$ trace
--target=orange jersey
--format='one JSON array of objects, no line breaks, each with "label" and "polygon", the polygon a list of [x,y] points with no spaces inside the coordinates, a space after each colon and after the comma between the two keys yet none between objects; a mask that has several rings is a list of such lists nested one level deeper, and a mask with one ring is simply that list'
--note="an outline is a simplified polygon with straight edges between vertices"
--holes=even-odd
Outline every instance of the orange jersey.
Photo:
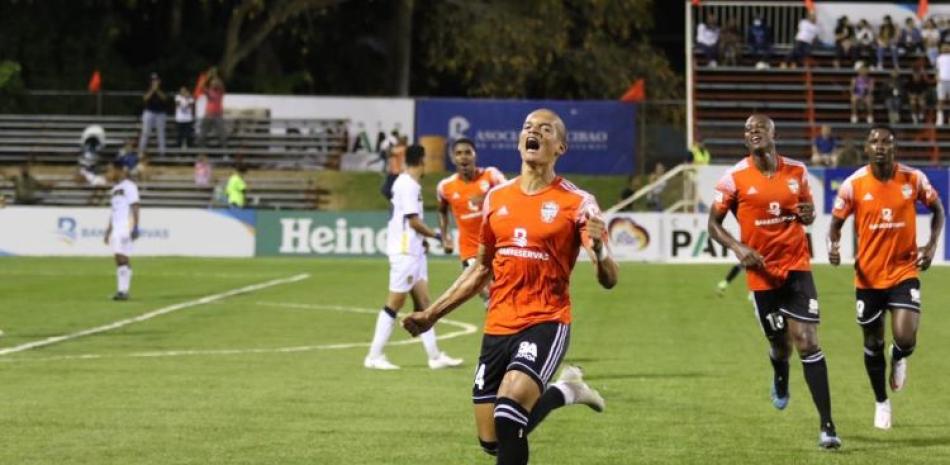
[{"label": "orange jersey", "polygon": [[482,206],[485,194],[493,187],[505,182],[505,177],[495,167],[477,168],[476,177],[471,181],[466,181],[457,174],[448,177],[439,182],[436,190],[440,205],[446,205],[450,207],[459,231],[459,241],[460,257],[463,261],[476,256],[479,242],[480,227],[482,222]]},{"label": "orange jersey", "polygon": [[870,166],[862,167],[845,180],[839,189],[832,213],[836,217],[843,220],[854,213],[858,243],[855,267],[855,286],[861,289],[884,289],[892,287],[904,280],[917,277],[916,216],[915,202],[919,201],[929,206],[938,200],[937,194],[921,171],[897,163],[892,179],[880,182],[873,174]]},{"label": "orange jersey", "polygon": [[734,212],[740,227],[740,241],[758,252],[764,258],[765,268],[747,268],[747,281],[750,290],[756,291],[773,289],[781,286],[790,271],[810,271],[810,259],[805,228],[798,220],[796,213],[797,205],[802,202],[813,202],[806,169],[802,163],[778,155],[776,171],[771,177],[767,177],[758,170],[750,156],[737,163],[721,178],[716,187],[714,207],[717,213]]},{"label": "orange jersey", "polygon": [[570,276],[581,246],[590,243],[585,231],[588,215],[600,215],[595,198],[558,176],[549,186],[532,195],[524,194],[518,177],[491,190],[486,197],[480,239],[487,251],[495,251],[492,266],[494,280],[490,290],[490,302],[484,330],[486,334],[503,335],[516,333],[528,327],[545,322],[558,322],[567,324],[571,321],[569,287]]}]

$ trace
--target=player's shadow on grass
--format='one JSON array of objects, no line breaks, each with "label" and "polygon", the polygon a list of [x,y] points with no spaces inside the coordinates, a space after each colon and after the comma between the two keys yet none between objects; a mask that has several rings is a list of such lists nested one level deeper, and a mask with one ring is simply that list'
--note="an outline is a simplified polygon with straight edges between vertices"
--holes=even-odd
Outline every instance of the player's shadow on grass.
[{"label": "player's shadow on grass", "polygon": [[[940,437],[918,438],[895,438],[876,436],[852,435],[845,435],[845,439],[851,439],[860,444],[854,447],[848,447],[848,449],[860,450],[865,449],[875,449],[883,447],[888,449],[899,448],[918,448],[950,445],[950,437],[946,436]],[[864,444],[871,445],[884,445],[880,447],[864,447]]]},{"label": "player's shadow on grass", "polygon": [[675,379],[680,378],[684,379],[707,378],[711,378],[720,376],[715,374],[702,372],[679,372],[675,373],[635,373],[619,374],[597,375],[585,376],[585,379],[592,380],[632,379]]}]

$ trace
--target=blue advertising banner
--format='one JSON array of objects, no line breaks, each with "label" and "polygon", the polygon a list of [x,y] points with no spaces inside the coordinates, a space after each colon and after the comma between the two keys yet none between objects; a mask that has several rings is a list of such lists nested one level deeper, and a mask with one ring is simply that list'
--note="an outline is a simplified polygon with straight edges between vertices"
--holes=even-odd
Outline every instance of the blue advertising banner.
[{"label": "blue advertising banner", "polygon": [[[833,207],[833,202],[837,195],[837,191],[843,181],[858,169],[857,167],[849,167],[847,168],[830,168],[824,170],[824,187],[825,191],[824,202],[824,212],[830,214]],[[937,190],[942,202],[946,206],[950,197],[950,172],[945,168],[920,168],[928,178],[933,187]],[[929,213],[929,209],[919,203],[917,205],[917,212],[921,214]]]},{"label": "blue advertising banner", "polygon": [[[480,165],[496,167],[506,172],[520,172],[521,162],[517,147],[520,130],[527,115],[537,108],[549,108],[560,115],[568,130],[568,153],[557,162],[557,172],[595,174],[628,174],[633,172],[636,142],[636,105],[631,103],[607,101],[500,100],[483,99],[417,99],[416,104],[415,140],[425,136],[438,136],[446,138],[447,151],[452,141],[465,136],[475,142]],[[454,168],[446,152],[446,167]]]}]

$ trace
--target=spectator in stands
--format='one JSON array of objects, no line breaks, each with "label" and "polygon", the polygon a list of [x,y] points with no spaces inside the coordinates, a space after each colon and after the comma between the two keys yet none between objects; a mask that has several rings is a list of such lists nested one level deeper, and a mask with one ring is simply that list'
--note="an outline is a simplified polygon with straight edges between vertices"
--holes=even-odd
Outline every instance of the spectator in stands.
[{"label": "spectator in stands", "polygon": [[741,54],[742,41],[737,22],[734,18],[725,21],[724,26],[721,32],[720,43],[720,53],[726,66],[738,66],[738,59]]},{"label": "spectator in stands", "polygon": [[85,181],[89,186],[98,187],[106,185],[106,178],[101,174],[102,168],[100,164],[100,158],[98,153],[101,147],[100,139],[93,136],[85,138],[81,149],[78,161],[78,175],[80,179]]},{"label": "spectator in stands", "polygon": [[889,15],[884,15],[883,22],[879,28],[877,39],[876,53],[877,59],[877,70],[883,70],[883,65],[884,54],[886,50],[890,54],[893,68],[899,69],[897,50],[897,29]]},{"label": "spectator in stands", "polygon": [[659,212],[663,211],[663,208],[661,196],[666,186],[666,181],[657,183],[665,173],[666,169],[662,162],[657,162],[654,171],[650,174],[648,182],[651,184],[658,183],[647,193],[646,200],[646,205],[649,210]]},{"label": "spectator in stands", "polygon": [[708,61],[708,66],[713,67],[717,66],[720,31],[717,18],[714,14],[709,14],[705,23],[700,23],[697,27],[697,47],[701,51]]},{"label": "spectator in stands", "polygon": [[201,187],[207,187],[211,185],[213,174],[213,169],[206,154],[202,154],[197,157],[194,166],[194,181],[196,186]]},{"label": "spectator in stands", "polygon": [[922,33],[921,29],[917,27],[916,23],[912,17],[906,18],[904,26],[901,30],[898,39],[898,50],[901,55],[912,55],[924,51]]},{"label": "spectator in stands", "polygon": [[833,64],[835,68],[839,68],[841,60],[846,59],[853,61],[854,57],[855,31],[846,15],[838,18],[835,30],[835,46],[836,52]]},{"label": "spectator in stands", "polygon": [[832,167],[836,165],[839,150],[837,138],[832,135],[832,128],[828,125],[822,125],[820,134],[814,139],[812,147],[812,162],[815,166]]},{"label": "spectator in stands", "polygon": [[925,121],[925,114],[927,111],[927,106],[928,94],[931,88],[930,80],[927,73],[921,65],[914,67],[913,73],[907,83],[906,90],[910,106],[911,116],[913,123],[917,124]]},{"label": "spectator in stands", "polygon": [[155,128],[158,141],[159,154],[164,156],[165,152],[165,135],[167,95],[161,90],[161,80],[158,74],[153,72],[150,76],[150,85],[146,92],[143,96],[144,108],[142,115],[142,130],[139,141],[138,153],[143,154],[146,152],[146,147],[151,130]]},{"label": "spectator in stands", "polygon": [[937,19],[937,29],[940,34],[940,39],[939,41],[940,45],[950,43],[950,25],[948,25],[947,17],[941,16]]},{"label": "spectator in stands", "polygon": [[757,57],[756,69],[767,69],[769,65],[768,61],[770,57],[772,49],[772,34],[770,29],[764,22],[761,17],[756,17],[748,31],[748,35],[747,42],[752,51],[753,55]]},{"label": "spectator in stands", "polygon": [[940,34],[936,24],[932,18],[928,18],[923,27],[921,34],[924,49],[931,66],[936,66],[936,59],[939,54]]},{"label": "spectator in stands", "polygon": [[905,88],[903,81],[898,70],[892,70],[888,79],[884,83],[884,87],[883,92],[885,107],[888,113],[888,118],[889,124],[897,124],[901,122],[900,113],[904,102]]},{"label": "spectator in stands", "polygon": [[810,57],[813,45],[820,31],[816,21],[816,16],[814,12],[809,12],[806,17],[799,22],[797,33],[795,37],[795,43],[785,62],[782,67],[790,66],[794,67],[808,59]]},{"label": "spectator in stands", "polygon": [[841,167],[851,167],[860,165],[864,163],[863,154],[863,150],[858,149],[863,146],[863,142],[857,144],[851,139],[849,138],[845,140],[843,147],[838,154],[836,166]]},{"label": "spectator in stands", "polygon": [[19,175],[12,179],[14,186],[14,203],[22,205],[33,205],[41,203],[42,199],[37,195],[39,191],[47,191],[53,188],[51,184],[40,181],[32,176],[30,163],[26,163],[21,168]]},{"label": "spectator in stands", "polygon": [[869,75],[869,71],[866,65],[862,64],[858,70],[858,74],[851,81],[850,87],[851,95],[851,123],[858,123],[858,106],[863,105],[866,112],[866,120],[869,124],[874,122],[873,111],[874,79]]},{"label": "spectator in stands", "polygon": [[195,101],[190,92],[186,86],[182,86],[179,92],[175,97],[175,104],[176,110],[175,115],[177,142],[177,147],[190,147],[194,146]]},{"label": "spectator in stands", "polygon": [[861,19],[855,29],[855,43],[853,56],[857,59],[866,60],[870,58],[876,39],[874,31],[866,19]]},{"label": "spectator in stands", "polygon": [[227,182],[226,191],[229,207],[239,209],[244,208],[246,204],[246,192],[247,186],[244,177],[246,170],[245,166],[242,164],[238,164]]},{"label": "spectator in stands", "polygon": [[210,83],[205,92],[207,99],[205,107],[204,117],[201,121],[199,137],[199,145],[205,145],[208,138],[210,138],[212,130],[216,133],[220,147],[226,147],[227,143],[226,124],[224,118],[223,102],[225,94],[225,89],[223,81],[216,75],[210,79]]},{"label": "spectator in stands", "polygon": [[950,44],[941,44],[941,52],[937,59],[937,110],[936,125],[944,125],[944,111],[946,102],[950,97]]},{"label": "spectator in stands", "polygon": [[116,161],[120,162],[124,166],[128,168],[131,173],[136,168],[139,163],[139,157],[135,150],[135,138],[133,137],[127,139],[123,147],[119,151],[116,156]]},{"label": "spectator in stands", "polygon": [[711,153],[705,146],[703,140],[697,137],[694,143],[690,148],[691,160],[694,165],[709,165],[711,162]]}]

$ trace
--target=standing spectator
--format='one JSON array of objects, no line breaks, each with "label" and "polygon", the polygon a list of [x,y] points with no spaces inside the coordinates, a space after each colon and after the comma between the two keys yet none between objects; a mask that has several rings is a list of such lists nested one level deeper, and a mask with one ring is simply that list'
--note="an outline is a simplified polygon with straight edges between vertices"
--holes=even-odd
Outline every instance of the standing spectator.
[{"label": "standing spectator", "polygon": [[30,163],[26,163],[21,168],[20,174],[12,179],[14,186],[14,203],[24,205],[33,205],[41,203],[42,199],[37,195],[38,191],[47,191],[51,189],[52,185],[38,180],[32,176]]},{"label": "standing spectator", "polygon": [[738,66],[738,58],[741,53],[742,42],[737,23],[735,19],[730,19],[725,22],[721,33],[720,44],[721,55],[726,66]]},{"label": "standing spectator", "polygon": [[947,18],[942,16],[937,19],[937,29],[940,34],[940,39],[939,41],[941,45],[946,43],[950,43],[950,26],[948,26]]},{"label": "standing spectator", "polygon": [[837,138],[832,135],[832,128],[828,125],[822,125],[820,134],[814,139],[812,147],[812,162],[814,166],[835,167],[839,150]]},{"label": "standing spectator", "polygon": [[866,19],[861,19],[855,29],[855,48],[853,56],[860,59],[865,60],[870,58],[876,39],[874,31]]},{"label": "standing spectator", "polygon": [[213,129],[218,138],[220,147],[226,147],[227,143],[226,138],[226,126],[223,115],[224,114],[223,103],[225,92],[225,88],[222,80],[217,76],[210,78],[210,83],[205,92],[207,99],[204,116],[201,122],[199,138],[199,142],[202,146],[210,136]]},{"label": "standing spectator", "polygon": [[936,65],[936,59],[939,54],[940,32],[937,28],[936,24],[932,18],[929,18],[924,24],[921,34],[924,49],[931,67]]},{"label": "standing spectator", "polygon": [[142,130],[139,141],[138,153],[143,155],[146,151],[146,147],[151,130],[155,127],[157,135],[159,151],[160,156],[164,156],[165,152],[165,130],[166,118],[165,109],[167,102],[167,96],[161,89],[161,80],[157,73],[152,72],[150,76],[150,86],[143,96],[144,108],[142,115]]},{"label": "standing spectator", "polygon": [[[649,210],[659,212],[663,211],[663,208],[661,196],[666,187],[666,181],[657,184],[646,194],[646,205]],[[664,164],[657,161],[654,171],[650,174],[648,183],[652,184],[657,183],[667,171]]]},{"label": "standing spectator", "polygon": [[756,69],[767,69],[769,66],[768,61],[771,55],[772,43],[772,37],[770,28],[766,25],[760,17],[756,17],[748,31],[748,35],[747,42],[753,53],[757,58]]},{"label": "standing spectator", "polygon": [[782,67],[790,66],[794,67],[810,57],[813,44],[817,37],[820,31],[816,21],[816,16],[814,12],[809,12],[806,17],[799,22],[794,46]]},{"label": "standing spectator", "polygon": [[900,123],[900,114],[903,103],[905,91],[903,81],[898,70],[892,70],[888,80],[885,83],[884,94],[884,101],[888,114],[888,120],[890,124],[896,124]]},{"label": "standing spectator", "polygon": [[700,23],[697,27],[697,46],[708,60],[708,66],[713,67],[717,66],[720,31],[717,18],[714,14],[709,14],[705,23]]},{"label": "standing spectator", "polygon": [[835,68],[839,68],[842,59],[847,59],[852,62],[854,58],[855,34],[854,27],[851,25],[847,16],[842,16],[838,19],[835,31],[835,47],[836,51],[835,58],[833,63]]},{"label": "standing spectator", "polygon": [[130,174],[134,173],[140,161],[138,155],[135,150],[135,137],[130,137],[116,155],[116,161],[120,163],[128,169]]},{"label": "standing spectator", "polygon": [[862,64],[858,70],[858,75],[851,80],[850,88],[851,92],[851,123],[857,123],[858,119],[857,108],[862,103],[866,112],[866,120],[869,124],[874,122],[873,115],[873,107],[874,79],[869,75],[869,71],[866,65]]},{"label": "standing spectator", "polygon": [[937,110],[936,125],[944,125],[944,107],[946,100],[950,99],[950,44],[941,44],[941,53],[937,59]]},{"label": "standing spectator", "polygon": [[242,164],[237,166],[227,182],[226,191],[229,207],[239,209],[244,208],[246,204],[246,190],[247,186],[243,177],[246,172],[246,167]]},{"label": "standing spectator", "polygon": [[196,186],[201,187],[207,187],[211,185],[213,170],[206,154],[200,154],[196,160],[194,166],[194,181]]},{"label": "standing spectator", "polygon": [[889,15],[885,15],[878,32],[876,52],[877,58],[877,69],[882,71],[884,54],[885,50],[889,51],[892,61],[892,65],[895,70],[899,68],[896,44],[897,38],[897,30]]},{"label": "standing spectator", "polygon": [[195,101],[187,87],[182,86],[179,92],[175,97],[176,110],[175,115],[177,142],[177,147],[192,147],[194,144],[194,134],[195,106],[194,108]]},{"label": "standing spectator", "polygon": [[919,65],[914,67],[913,73],[907,83],[906,90],[910,106],[911,116],[913,123],[917,124],[925,121],[925,114],[927,110],[927,99],[931,86],[929,78],[923,67]]},{"label": "standing spectator", "polygon": [[698,166],[709,165],[711,162],[711,153],[705,146],[702,139],[697,138],[693,145],[690,148],[691,159],[693,164]]},{"label": "standing spectator", "polygon": [[909,17],[905,21],[904,27],[902,29],[898,38],[898,49],[899,53],[909,55],[915,54],[923,51],[923,39],[921,29],[918,28],[913,18]]}]

